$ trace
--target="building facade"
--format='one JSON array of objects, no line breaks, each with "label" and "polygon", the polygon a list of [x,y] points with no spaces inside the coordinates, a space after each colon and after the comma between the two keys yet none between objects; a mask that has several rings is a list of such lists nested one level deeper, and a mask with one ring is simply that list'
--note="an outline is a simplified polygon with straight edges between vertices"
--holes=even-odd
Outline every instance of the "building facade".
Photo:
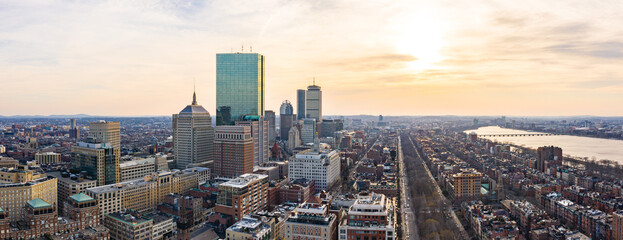
[{"label": "building facade", "polygon": [[305,116],[307,118],[311,118],[316,119],[317,122],[322,122],[322,92],[320,86],[312,85],[308,86],[306,94],[306,102],[305,107],[306,111]]},{"label": "building facade", "polygon": [[315,138],[317,137],[317,129],[316,120],[312,118],[305,118],[303,121],[301,128],[301,139],[303,144],[313,143]]},{"label": "building facade", "polygon": [[68,200],[70,196],[77,194],[83,193],[87,188],[96,187],[97,185],[96,180],[86,179],[80,175],[65,173],[67,172],[48,172],[47,174],[57,179],[57,191],[58,189],[57,198],[58,202],[59,212],[64,212],[64,205]]},{"label": "building facade", "polygon": [[297,120],[301,120],[305,118],[306,116],[306,90],[302,89],[298,89],[297,92]]},{"label": "building facade", "polygon": [[96,141],[92,143],[84,142],[78,142],[76,146],[72,146],[72,168],[81,171],[85,171],[90,176],[96,179],[98,186],[115,183],[120,181],[119,160],[119,148],[112,147],[111,143],[99,143]]},{"label": "building facade", "polygon": [[289,101],[285,100],[281,105],[280,110],[280,135],[279,135],[281,140],[288,140],[288,134],[293,125],[295,120],[295,116],[293,114],[293,108]]},{"label": "building facade", "polygon": [[215,212],[231,216],[234,221],[239,221],[245,216],[263,210],[267,209],[268,189],[268,176],[259,174],[244,174],[234,179],[219,185],[219,194],[217,198],[217,202],[215,208]]},{"label": "building facade", "polygon": [[121,182],[130,181],[128,180],[138,179],[150,174],[156,172],[156,158],[137,158],[127,161],[120,163],[120,176]]},{"label": "building facade", "polygon": [[338,220],[335,214],[329,213],[327,206],[319,203],[303,203],[296,208],[288,217],[284,222],[282,232],[281,232],[283,239],[288,240],[306,239],[325,240],[331,240],[336,239],[337,224]]},{"label": "building facade", "polygon": [[288,176],[289,180],[304,179],[315,181],[315,188],[316,192],[327,189],[339,180],[341,164],[339,155],[340,155],[338,151],[334,150],[320,149],[317,148],[305,151],[295,155],[289,162]]},{"label": "building facade", "polygon": [[237,126],[249,126],[251,129],[251,133],[253,140],[253,166],[262,166],[264,162],[268,162],[269,158],[269,121],[264,120],[263,116],[245,116],[243,121],[236,121],[235,124]]},{"label": "building facade", "polygon": [[300,134],[298,128],[294,127],[291,127],[288,134],[288,150],[291,151],[296,148],[300,146],[301,144]]},{"label": "building facade", "polygon": [[103,143],[110,143],[113,148],[120,149],[120,122],[109,122],[102,120],[96,122],[89,122],[89,137],[95,138],[98,142]]},{"label": "building facade", "polygon": [[339,227],[339,239],[379,239],[392,240],[397,239],[395,234],[396,222],[396,214],[395,203],[390,199],[381,194],[371,193],[360,193],[352,206],[348,209],[346,217],[344,217]]},{"label": "building facade", "polygon": [[191,188],[196,188],[201,184],[205,183],[210,177],[210,170],[206,168],[198,167],[175,171],[176,172],[167,172],[153,173],[140,179],[92,188],[85,190],[86,194],[98,200],[100,208],[100,214],[104,215],[110,213],[118,212],[124,209],[130,209],[141,212],[145,212],[154,209],[159,203],[163,202],[164,197],[172,193],[177,194],[185,194],[189,193]]},{"label": "building facade", "polygon": [[451,190],[449,191],[454,202],[459,202],[477,200],[481,200],[481,187],[482,173],[478,172],[474,169],[461,169],[459,173],[452,174],[450,177],[449,186]]},{"label": "building facade", "polygon": [[543,147],[539,147],[537,150],[536,168],[538,171],[545,172],[547,168],[551,165],[557,164],[560,165],[562,164],[563,157],[561,148],[552,146],[547,146]]},{"label": "building facade", "polygon": [[216,55],[216,97],[217,119],[217,125],[233,125],[236,121],[241,119],[245,115],[254,115],[263,116],[265,110],[264,95],[264,56],[257,53],[224,53]]},{"label": "building facade", "polygon": [[28,201],[35,199],[42,199],[56,208],[57,204],[57,179],[46,174],[41,169],[29,169],[28,166],[21,165],[16,169],[0,169],[0,207],[11,221],[15,221],[22,220],[22,209]]},{"label": "building facade", "polygon": [[214,151],[214,162],[212,171],[215,176],[233,178],[253,171],[254,151],[253,139],[250,126],[217,126],[215,130]]},{"label": "building facade", "polygon": [[42,153],[36,153],[35,156],[35,160],[36,160],[38,164],[48,165],[49,164],[56,164],[60,163],[61,159],[61,154],[52,152],[44,152]]},{"label": "building facade", "polygon": [[200,105],[197,104],[195,92],[193,94],[193,100],[191,104],[186,106],[179,114],[174,114],[172,117],[174,156],[177,164],[177,168],[182,169],[195,166],[208,167],[212,162],[213,152],[214,130],[212,126],[212,120],[208,111]]}]

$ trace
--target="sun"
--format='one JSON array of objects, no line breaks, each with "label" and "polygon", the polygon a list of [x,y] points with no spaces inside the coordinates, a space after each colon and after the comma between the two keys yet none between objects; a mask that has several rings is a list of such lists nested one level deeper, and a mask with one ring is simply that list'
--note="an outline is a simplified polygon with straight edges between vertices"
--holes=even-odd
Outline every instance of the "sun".
[{"label": "sun", "polygon": [[410,15],[400,21],[399,31],[396,36],[395,43],[397,53],[411,55],[417,59],[407,63],[407,68],[411,70],[420,71],[431,69],[438,69],[442,67],[435,64],[445,59],[441,52],[444,44],[442,23],[433,14],[419,13]]}]

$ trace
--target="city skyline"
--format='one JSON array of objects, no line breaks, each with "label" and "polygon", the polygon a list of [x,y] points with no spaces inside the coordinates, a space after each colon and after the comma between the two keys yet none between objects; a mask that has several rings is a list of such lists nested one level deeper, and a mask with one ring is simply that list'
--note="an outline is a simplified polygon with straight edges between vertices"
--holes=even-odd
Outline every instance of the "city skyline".
[{"label": "city skyline", "polygon": [[323,89],[325,115],[449,115],[568,116],[572,115],[623,116],[623,94],[623,71],[616,69],[623,58],[623,37],[617,27],[623,22],[617,15],[622,5],[616,1],[586,2],[487,2],[483,1],[435,2],[383,2],[369,1],[355,5],[341,1],[319,2],[292,2],[236,3],[224,2],[175,4],[160,2],[95,2],[51,3],[14,1],[3,3],[0,12],[6,24],[0,27],[0,73],[0,82],[7,91],[0,95],[0,116],[22,115],[83,114],[106,116],[166,116],[185,105],[196,78],[199,98],[211,115],[216,115],[215,100],[216,54],[242,51],[260,53],[266,57],[266,109],[276,110],[284,100],[296,102],[296,90],[311,85],[313,77]]}]

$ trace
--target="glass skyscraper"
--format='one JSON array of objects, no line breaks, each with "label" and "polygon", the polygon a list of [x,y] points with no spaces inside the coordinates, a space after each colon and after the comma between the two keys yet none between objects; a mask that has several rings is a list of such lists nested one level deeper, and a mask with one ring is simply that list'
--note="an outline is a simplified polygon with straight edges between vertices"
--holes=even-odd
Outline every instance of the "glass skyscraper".
[{"label": "glass skyscraper", "polygon": [[264,56],[257,53],[226,53],[224,54],[217,54],[216,73],[216,97],[217,119],[217,125],[233,125],[236,121],[241,120],[244,115],[249,115],[264,116],[264,100]]}]

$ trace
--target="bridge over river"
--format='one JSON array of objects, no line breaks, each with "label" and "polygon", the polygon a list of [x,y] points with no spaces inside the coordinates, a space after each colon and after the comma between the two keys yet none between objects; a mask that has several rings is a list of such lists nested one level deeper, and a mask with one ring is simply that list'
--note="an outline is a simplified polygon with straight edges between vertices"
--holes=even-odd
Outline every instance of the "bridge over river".
[{"label": "bridge over river", "polygon": [[519,133],[517,134],[479,134],[476,136],[481,137],[521,137],[540,136],[556,136],[561,134],[543,133]]}]

